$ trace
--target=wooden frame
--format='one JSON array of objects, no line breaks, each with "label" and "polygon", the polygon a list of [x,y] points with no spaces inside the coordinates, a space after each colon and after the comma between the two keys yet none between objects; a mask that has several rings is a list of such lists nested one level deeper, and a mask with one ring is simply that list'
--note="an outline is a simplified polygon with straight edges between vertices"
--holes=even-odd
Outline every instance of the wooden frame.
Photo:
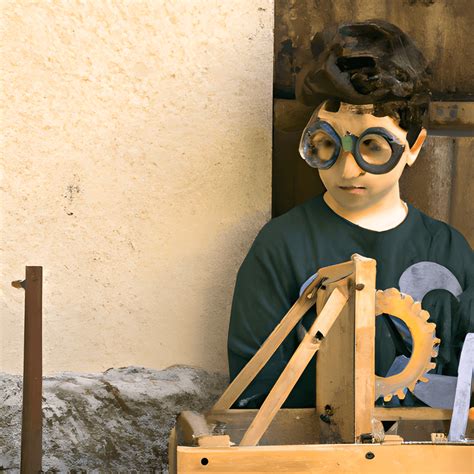
[{"label": "wooden frame", "polygon": [[[375,289],[376,261],[354,254],[349,262],[320,269],[318,275],[284,317],[255,355],[229,386],[207,415],[185,412],[181,414],[170,438],[170,472],[189,473],[198,472],[312,472],[323,469],[332,472],[353,472],[362,468],[364,472],[431,472],[472,472],[474,450],[472,446],[449,443],[439,444],[445,438],[432,434],[446,431],[446,423],[451,417],[451,411],[427,408],[387,408],[375,407],[374,341],[375,337]],[[312,305],[316,305],[317,317],[259,410],[229,409],[264,366],[281,343]],[[280,409],[309,362],[317,351],[316,409]],[[381,421],[394,421],[397,429],[385,433]],[[423,445],[405,444],[401,434],[415,441],[424,441]]]}]

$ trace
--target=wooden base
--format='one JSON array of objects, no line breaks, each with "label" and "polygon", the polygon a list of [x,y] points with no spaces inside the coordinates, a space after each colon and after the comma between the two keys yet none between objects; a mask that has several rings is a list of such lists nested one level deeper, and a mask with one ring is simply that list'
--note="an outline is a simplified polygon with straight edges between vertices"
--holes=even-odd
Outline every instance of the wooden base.
[{"label": "wooden base", "polygon": [[210,449],[206,448],[177,447],[177,469],[180,474],[237,472],[244,473],[278,473],[283,472],[300,473],[323,472],[352,473],[356,472],[384,474],[457,473],[472,474],[474,466],[474,449],[473,445],[435,444],[400,444],[396,445],[366,444],[328,445],[235,447]]}]

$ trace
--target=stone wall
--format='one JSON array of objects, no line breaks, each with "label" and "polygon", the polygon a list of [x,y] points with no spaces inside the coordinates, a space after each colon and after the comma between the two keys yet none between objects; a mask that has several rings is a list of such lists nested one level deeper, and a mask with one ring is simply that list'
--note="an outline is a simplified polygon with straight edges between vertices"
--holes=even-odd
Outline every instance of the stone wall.
[{"label": "stone wall", "polygon": [[[43,379],[43,472],[82,472],[96,470],[108,472],[166,472],[168,436],[178,414],[184,410],[207,410],[223,391],[227,382],[227,378],[217,373],[208,373],[203,370],[184,366],[175,366],[162,371],[133,367],[108,370],[100,374],[87,374],[65,373]],[[20,376],[0,373],[0,469],[16,472],[20,466],[21,424],[21,407],[22,389]]]}]

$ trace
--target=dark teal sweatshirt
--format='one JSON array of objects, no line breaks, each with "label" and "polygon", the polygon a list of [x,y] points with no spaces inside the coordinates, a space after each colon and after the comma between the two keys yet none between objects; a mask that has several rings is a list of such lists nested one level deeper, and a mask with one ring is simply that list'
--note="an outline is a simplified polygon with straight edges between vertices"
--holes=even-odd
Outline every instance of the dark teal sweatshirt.
[{"label": "dark teal sweatshirt", "polygon": [[[319,268],[347,261],[356,253],[377,260],[376,289],[401,288],[404,293],[422,295],[422,307],[430,312],[430,320],[437,324],[436,332],[441,341],[435,374],[456,375],[460,351],[465,335],[474,330],[474,255],[465,238],[456,230],[447,224],[429,217],[409,204],[406,219],[394,228],[382,232],[365,229],[345,219],[331,210],[320,195],[269,221],[259,232],[238,272],[232,305],[228,342],[230,378],[234,379],[297,299],[302,286]],[[293,330],[281,346],[234,406],[259,407],[298,346],[298,334]],[[392,318],[384,315],[376,318],[376,375],[385,376],[397,354],[410,356],[410,342]],[[315,405],[315,360],[313,359],[286,401],[285,407],[310,407]],[[314,319],[314,307],[302,318],[303,325],[308,329]]]}]

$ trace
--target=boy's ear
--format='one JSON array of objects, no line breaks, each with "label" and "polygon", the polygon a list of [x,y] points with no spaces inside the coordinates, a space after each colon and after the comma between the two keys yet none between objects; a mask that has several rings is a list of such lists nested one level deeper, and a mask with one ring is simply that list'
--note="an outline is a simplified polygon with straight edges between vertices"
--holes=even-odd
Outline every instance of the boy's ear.
[{"label": "boy's ear", "polygon": [[412,166],[416,160],[421,149],[426,139],[427,135],[427,130],[424,128],[422,128],[416,140],[412,146],[408,151],[407,161],[406,162],[408,166]]}]

